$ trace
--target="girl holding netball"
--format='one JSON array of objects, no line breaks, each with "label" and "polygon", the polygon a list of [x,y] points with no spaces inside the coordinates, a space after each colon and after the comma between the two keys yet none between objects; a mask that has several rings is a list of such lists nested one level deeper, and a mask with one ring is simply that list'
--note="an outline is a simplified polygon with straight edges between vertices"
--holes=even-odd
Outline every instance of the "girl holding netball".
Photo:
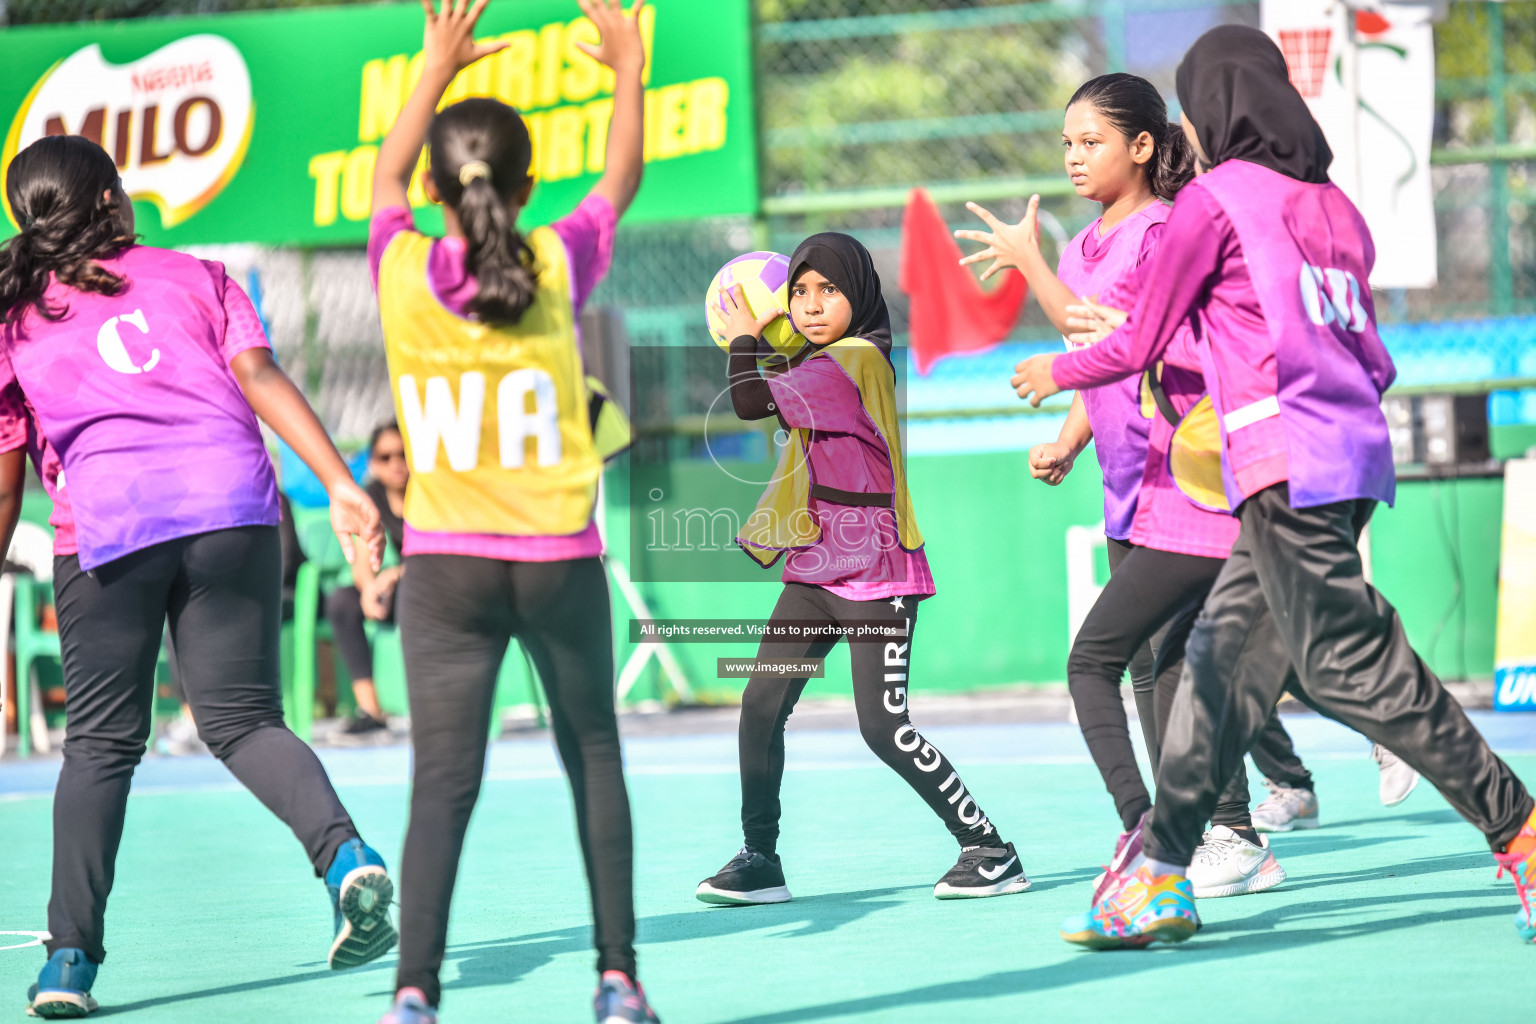
[{"label": "girl holding netball", "polygon": [[369,962],[395,944],[387,912],[393,889],[380,857],[363,843],[314,753],[283,725],[279,673],[281,582],[277,487],[257,421],[258,415],[298,452],[328,487],[333,524],[348,556],[380,560],[384,543],[378,518],[303,397],[275,365],[251,302],[217,263],[136,244],[132,208],[110,155],[84,137],[51,136],[31,144],[7,168],[7,197],[22,229],[0,252],[0,381],[14,444],[0,464],[7,487],[22,477],[27,403],[61,464],[75,521],[77,552],[56,557],[54,578],[68,713],[63,763],[55,794],[53,884],[49,910],[49,958],[30,996],[32,1013],[44,1017],[80,1017],[96,1008],[91,989],[105,953],[103,924],[132,776],[150,734],[154,668],[167,616],[201,737],[237,778],[293,830],[332,897],[337,927],[328,960],[335,969]]},{"label": "girl holding netball", "polygon": [[[1120,814],[1123,832],[1093,895],[1094,902],[1140,862],[1142,823],[1153,804],[1135,760],[1119,690],[1122,674],[1130,667],[1143,729],[1156,771],[1160,746],[1155,690],[1168,705],[1179,681],[1183,636],[1189,625],[1178,613],[1202,601],[1237,535],[1237,522],[1228,515],[1198,508],[1162,479],[1170,426],[1139,378],[1078,391],[1058,442],[1038,446],[1029,453],[1034,477],[1058,484],[1089,439],[1095,442],[1105,486],[1105,523],[1112,577],[1077,633],[1068,662],[1069,686],[1083,734]],[[1067,169],[1079,194],[1101,203],[1105,213],[1068,244],[1053,275],[1038,250],[1035,196],[1020,225],[1007,225],[971,204],[993,231],[958,231],[957,236],[987,244],[963,263],[993,258],[988,274],[1008,265],[1021,269],[1054,326],[1068,334],[1067,307],[1081,295],[1134,295],[1139,274],[1156,251],[1175,198],[1193,177],[1193,153],[1178,124],[1169,124],[1164,100],[1149,81],[1126,73],[1095,77],[1080,88],[1067,106],[1063,134]],[[1197,895],[1220,896],[1260,891],[1284,880],[1285,874],[1252,827],[1246,772],[1238,771],[1213,814],[1211,830],[1192,869]],[[1204,392],[1193,338],[1186,328],[1155,382],[1183,412]],[[1305,774],[1276,718],[1272,726],[1283,754],[1270,771],[1283,780]],[[1167,635],[1176,619],[1183,625],[1180,635]],[[1166,655],[1153,673],[1153,651]]]},{"label": "girl holding netball", "polygon": [[1185,678],[1171,709],[1143,864],[1122,885],[1061,930],[1068,941],[1098,949],[1188,939],[1199,926],[1188,875],[1200,827],[1249,744],[1269,715],[1285,681],[1273,673],[1242,670],[1253,655],[1294,664],[1301,691],[1319,709],[1389,748],[1436,785],[1457,810],[1483,832],[1501,869],[1512,874],[1521,906],[1515,921],[1522,941],[1536,940],[1530,900],[1536,877],[1536,814],[1531,796],[1410,646],[1394,608],[1365,582],[1356,540],[1378,502],[1395,496],[1391,449],[1379,400],[1396,371],[1376,331],[1369,279],[1375,248],[1357,209],[1327,177],[1332,155],[1272,40],[1255,29],[1225,25],[1201,36],[1178,67],[1177,84],[1185,132],[1210,171],[1184,190],[1126,323],[1099,343],[1064,355],[1035,357],[1021,365],[1015,386],[1036,402],[1061,388],[1099,386],[1143,372],[1170,351],[1191,316],[1206,340],[1200,359],[1218,425],[1224,496],[1240,522],[1240,534],[1190,635]]},{"label": "girl holding netball", "polygon": [[[603,460],[594,442],[575,317],[609,265],[615,223],[636,194],[642,174],[644,52],[637,24],[640,2],[625,15],[617,0],[580,0],[602,39],[582,49],[616,74],[603,176],[571,215],[524,233],[516,223],[532,189],[530,135],[518,111],[492,99],[469,99],[435,111],[456,73],[501,47],[475,44],[473,32],[486,0],[445,0],[440,12],[427,0],[423,73],[379,152],[369,246],[399,423],[412,470],[404,504],[404,558],[397,599],[411,713],[415,769],[401,874],[401,948],[394,1003],[385,1024],[431,1024],[436,1018],[451,902],[463,841],[481,786],[497,673],[514,636],[530,654],[548,698],[555,741],[571,786],[593,910],[598,973],[595,1015],[604,1024],[656,1021],[636,978],[631,822],[616,719],[610,606],[594,505]],[[424,142],[428,148],[427,195],[443,204],[446,238],[430,238],[415,231],[407,190]]]},{"label": "girl holding netball", "polygon": [[[861,731],[868,746],[927,802],[962,848],[958,861],[934,886],[937,898],[985,897],[1024,891],[1030,885],[1012,843],[1004,842],[947,759],[912,727],[907,709],[917,604],[936,592],[905,480],[891,352],[891,328],[878,277],[867,249],[846,234],[822,233],[803,241],[789,260],[789,316],[809,343],[784,372],[762,377],[755,356],[764,329],[779,312],[755,319],[739,290],[718,296],[732,338],[728,368],[733,409],[745,421],[776,416],[790,435],[774,479],[736,541],[765,569],[784,557],[783,588],[757,656],[761,659],[824,659],[848,627],[873,626],[874,634],[849,635],[853,693]],[[727,904],[776,903],[791,899],[777,851],[785,724],[808,680],[765,674],[752,676],[743,695],[739,732],[744,847],[717,873],[699,884],[696,895],[703,902]],[[797,637],[771,635],[784,622],[804,631]]]}]

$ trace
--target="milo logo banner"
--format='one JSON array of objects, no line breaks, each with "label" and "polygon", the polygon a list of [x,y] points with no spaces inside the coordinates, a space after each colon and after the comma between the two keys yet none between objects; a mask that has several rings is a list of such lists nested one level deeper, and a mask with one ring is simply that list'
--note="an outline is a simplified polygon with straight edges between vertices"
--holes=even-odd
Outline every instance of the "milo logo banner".
[{"label": "milo logo banner", "polygon": [[[376,151],[421,72],[422,6],[413,2],[225,16],[0,30],[0,125],[6,125],[2,165],[35,139],[51,134],[86,135],[111,154],[138,209],[138,229],[152,245],[245,242],[272,244],[350,244],[365,241]],[[649,58],[646,71],[646,180],[628,221],[665,221],[756,212],[757,187],[747,0],[652,0],[642,10],[641,26]],[[534,141],[533,174],[538,181],[526,217],[534,224],[570,210],[603,169],[614,77],[574,45],[598,36],[573,0],[492,0],[480,22],[479,37],[507,41],[507,48],[466,70],[450,88],[445,103],[471,96],[495,96],[523,111]],[[437,231],[442,222],[421,188],[424,158],[410,192],[422,228]],[[7,204],[0,238],[17,230]]]}]

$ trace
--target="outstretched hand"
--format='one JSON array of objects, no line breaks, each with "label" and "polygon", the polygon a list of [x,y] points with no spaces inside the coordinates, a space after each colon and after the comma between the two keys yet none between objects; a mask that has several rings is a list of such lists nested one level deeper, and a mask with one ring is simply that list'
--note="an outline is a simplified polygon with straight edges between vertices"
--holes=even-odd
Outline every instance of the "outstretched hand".
[{"label": "outstretched hand", "polygon": [[727,342],[742,336],[751,336],[759,340],[768,326],[783,313],[775,307],[760,317],[754,317],[745,297],[742,286],[736,285],[729,289],[722,289],[718,294],[715,308],[726,325]]},{"label": "outstretched hand", "polygon": [[584,14],[598,29],[601,39],[595,44],[577,40],[574,45],[596,61],[616,71],[643,68],[645,57],[638,17],[646,0],[636,0],[628,13],[623,12],[621,0],[577,0]]},{"label": "outstretched hand", "polygon": [[1038,408],[1044,399],[1059,393],[1060,389],[1052,378],[1051,367],[1057,357],[1056,353],[1031,357],[1017,364],[1016,369],[1017,373],[1011,380],[1019,398],[1029,400],[1031,405]]},{"label": "outstretched hand", "polygon": [[966,207],[988,225],[991,231],[969,230],[955,230],[955,237],[984,244],[987,248],[960,259],[960,265],[970,265],[989,258],[993,261],[980,276],[985,281],[1002,269],[1009,267],[1022,268],[1022,262],[1028,254],[1039,255],[1038,226],[1038,210],[1040,195],[1033,195],[1029,201],[1024,218],[1016,225],[1008,225],[976,203],[968,202]]},{"label": "outstretched hand", "polygon": [[423,43],[425,67],[451,75],[455,74],[484,57],[506,48],[506,42],[476,43],[473,37],[477,22],[489,0],[441,0],[441,11],[435,10],[436,0],[420,0],[426,15]]}]

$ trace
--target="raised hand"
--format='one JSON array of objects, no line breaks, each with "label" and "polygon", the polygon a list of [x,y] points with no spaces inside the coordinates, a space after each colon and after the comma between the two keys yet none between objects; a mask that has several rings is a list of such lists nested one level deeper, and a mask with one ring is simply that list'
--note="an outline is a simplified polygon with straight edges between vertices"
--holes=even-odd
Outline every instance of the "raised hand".
[{"label": "raised hand", "polygon": [[643,69],[645,57],[639,25],[639,14],[646,0],[636,0],[627,14],[623,11],[620,0],[578,0],[581,9],[588,19],[592,21],[600,33],[600,40],[595,45],[579,40],[574,44],[595,60],[617,71]]},{"label": "raised hand", "polygon": [[984,244],[987,248],[960,259],[960,265],[970,265],[989,258],[993,261],[980,276],[983,282],[1002,269],[1012,267],[1021,269],[1027,255],[1039,255],[1038,218],[1039,195],[1033,195],[1029,201],[1024,218],[1016,225],[1008,225],[976,203],[967,203],[967,208],[989,226],[990,231],[968,230],[955,230],[955,237]]},{"label": "raised hand", "polygon": [[474,41],[474,33],[478,19],[489,1],[487,0],[441,0],[441,12],[434,9],[436,0],[420,0],[426,15],[423,44],[425,68],[452,76],[482,58],[505,48],[508,44],[502,42],[481,44]]}]

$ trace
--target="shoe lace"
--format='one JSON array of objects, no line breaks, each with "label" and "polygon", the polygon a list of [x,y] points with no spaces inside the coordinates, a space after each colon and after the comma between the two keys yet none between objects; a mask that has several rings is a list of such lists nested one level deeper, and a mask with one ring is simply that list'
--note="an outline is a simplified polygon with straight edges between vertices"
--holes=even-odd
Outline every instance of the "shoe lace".
[{"label": "shoe lace", "polygon": [[1104,891],[1114,894],[1120,893],[1134,876],[1134,872],[1130,873],[1121,872],[1106,864],[1102,866]]},{"label": "shoe lace", "polygon": [[1265,780],[1270,789],[1270,795],[1254,810],[1270,809],[1277,810],[1293,817],[1299,814],[1305,799],[1302,791],[1292,787],[1271,783]]},{"label": "shoe lace", "polygon": [[1219,863],[1236,847],[1241,837],[1230,839],[1222,837],[1215,837],[1210,831],[1203,834],[1201,845],[1194,852],[1194,861],[1209,864]]}]

